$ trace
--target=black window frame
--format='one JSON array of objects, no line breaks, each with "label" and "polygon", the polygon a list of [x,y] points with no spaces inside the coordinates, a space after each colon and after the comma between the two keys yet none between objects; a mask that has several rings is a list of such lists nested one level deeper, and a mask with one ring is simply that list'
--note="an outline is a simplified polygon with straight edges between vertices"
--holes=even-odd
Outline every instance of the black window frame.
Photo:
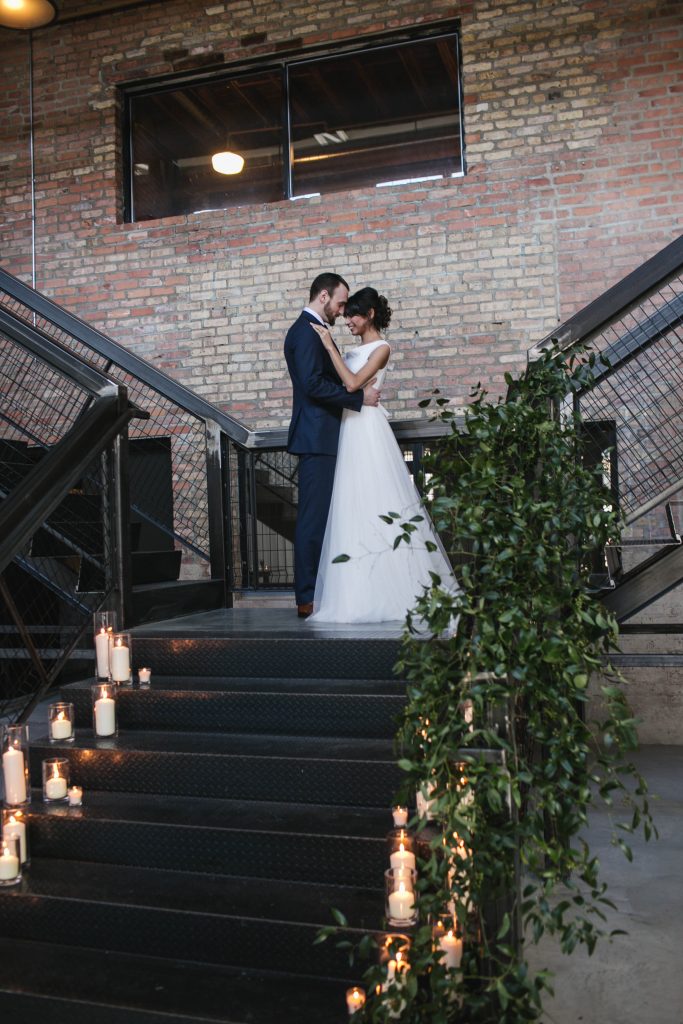
[{"label": "black window frame", "polygon": [[[292,194],[291,135],[288,70],[290,65],[317,61],[415,42],[453,37],[457,64],[457,79],[461,170],[451,177],[463,177],[467,175],[462,74],[461,25],[458,18],[397,31],[371,34],[358,39],[339,42],[332,45],[283,49],[277,53],[185,72],[169,74],[123,84],[118,87],[122,108],[123,222],[127,224],[147,223],[135,220],[133,180],[134,174],[131,106],[134,98],[198,85],[234,79],[254,71],[273,73],[279,71],[282,77],[282,196],[276,201],[299,200],[306,197]],[[155,219],[163,220],[178,214],[169,214]]]}]

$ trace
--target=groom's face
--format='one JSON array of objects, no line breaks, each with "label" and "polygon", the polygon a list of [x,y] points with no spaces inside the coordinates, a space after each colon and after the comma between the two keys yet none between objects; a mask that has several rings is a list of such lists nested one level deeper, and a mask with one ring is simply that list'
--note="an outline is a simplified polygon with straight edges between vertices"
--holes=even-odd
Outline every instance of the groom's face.
[{"label": "groom's face", "polygon": [[323,309],[323,317],[329,325],[334,325],[337,317],[343,315],[348,297],[348,289],[344,285],[338,284],[331,296],[327,292],[327,299],[324,304]]}]

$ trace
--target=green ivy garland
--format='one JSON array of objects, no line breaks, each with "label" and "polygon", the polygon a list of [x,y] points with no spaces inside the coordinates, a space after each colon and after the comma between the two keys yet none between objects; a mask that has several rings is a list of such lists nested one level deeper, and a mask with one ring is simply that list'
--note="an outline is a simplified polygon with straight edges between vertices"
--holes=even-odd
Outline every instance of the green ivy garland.
[{"label": "green ivy garland", "polygon": [[[635,727],[615,671],[604,660],[617,641],[618,624],[589,590],[590,554],[619,537],[620,522],[599,468],[583,464],[580,424],[564,400],[589,385],[594,358],[549,351],[515,380],[507,375],[508,401],[491,403],[478,385],[460,430],[446,400],[437,396],[438,416],[451,423],[451,431],[437,443],[428,462],[434,525],[447,544],[462,590],[448,595],[435,579],[408,617],[399,669],[408,681],[408,700],[398,737],[404,802],[411,803],[421,788],[440,827],[424,831],[418,855],[420,925],[411,937],[408,969],[388,978],[385,954],[365,972],[368,1000],[353,1022],[400,1020],[404,1024],[517,1024],[540,1019],[542,993],[551,987],[547,972],[530,973],[523,946],[552,933],[566,953],[583,943],[591,953],[604,929],[606,898],[596,859],[582,835],[591,805],[616,803],[627,820],[615,826],[614,841],[631,858],[625,835],[642,825],[646,839],[653,833],[645,782],[627,757],[637,744]],[[459,968],[445,969],[434,923],[446,912],[465,943]],[[586,722],[588,680],[599,673],[605,717],[599,722]],[[398,543],[410,541],[414,524],[401,522]],[[360,956],[368,956],[377,942],[368,935],[360,943]],[[388,955],[395,957],[402,940],[395,939]]]}]

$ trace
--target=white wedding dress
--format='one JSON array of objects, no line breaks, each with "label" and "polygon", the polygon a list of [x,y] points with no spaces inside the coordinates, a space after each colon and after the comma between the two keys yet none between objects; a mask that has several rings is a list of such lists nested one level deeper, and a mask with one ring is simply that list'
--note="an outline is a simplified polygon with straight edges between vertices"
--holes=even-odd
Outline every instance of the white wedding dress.
[{"label": "white wedding dress", "polygon": [[[451,592],[459,589],[442,547],[429,521],[384,410],[381,406],[363,406],[360,412],[343,410],[333,490],[314,595],[314,612],[306,622],[368,623],[404,619],[425,585],[431,585],[430,571],[439,575],[444,586]],[[358,373],[375,350],[387,342],[379,340],[353,348],[343,356],[351,372]],[[399,524],[418,514],[424,517],[411,537],[411,544],[401,542],[394,551],[394,540],[401,532]],[[400,518],[390,526],[379,517],[398,512]],[[386,372],[383,368],[377,375],[377,387],[381,388]],[[430,552],[426,546],[427,539],[437,545],[437,551]],[[350,560],[336,563],[332,560],[344,553]]]}]

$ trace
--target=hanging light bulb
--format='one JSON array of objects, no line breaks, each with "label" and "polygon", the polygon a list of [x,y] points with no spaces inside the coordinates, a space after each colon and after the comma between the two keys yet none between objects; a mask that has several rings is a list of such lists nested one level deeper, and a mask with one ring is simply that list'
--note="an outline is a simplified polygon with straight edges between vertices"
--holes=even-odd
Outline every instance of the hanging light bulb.
[{"label": "hanging light bulb", "polygon": [[0,26],[7,28],[19,30],[29,30],[45,26],[54,21],[58,14],[58,9],[54,0],[0,0]]},{"label": "hanging light bulb", "polygon": [[242,171],[245,162],[243,157],[234,151],[227,150],[213,154],[211,160],[214,170],[221,174],[230,175],[238,174]]}]

